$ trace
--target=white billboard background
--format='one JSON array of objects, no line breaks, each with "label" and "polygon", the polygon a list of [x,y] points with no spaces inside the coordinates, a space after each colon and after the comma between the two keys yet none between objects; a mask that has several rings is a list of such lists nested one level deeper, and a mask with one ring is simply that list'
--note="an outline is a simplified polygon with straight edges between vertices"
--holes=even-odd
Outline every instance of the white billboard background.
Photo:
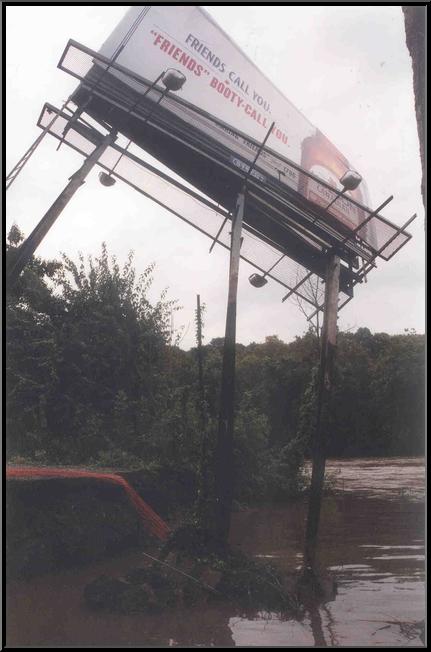
[{"label": "white billboard background", "polygon": [[[152,82],[167,68],[176,68],[186,75],[186,83],[178,93],[179,97],[260,143],[265,137],[273,121],[275,126],[267,142],[267,147],[321,178],[335,188],[342,189],[339,179],[347,169],[354,169],[343,155],[267,78],[216,23],[206,11],[197,6],[134,6],[127,13],[102,46],[99,53],[110,59],[139,16],[144,11],[143,18],[115,62]],[[300,174],[293,168],[287,166],[281,169],[283,176],[279,177],[280,162],[264,151],[259,161],[269,173],[321,206],[326,206],[332,198],[327,188],[310,179],[301,185]],[[350,202],[340,199],[330,209],[331,213],[350,228],[355,228],[363,218],[363,214]],[[364,205],[369,205],[368,191],[364,180],[358,189],[350,194],[354,199]],[[232,137],[211,123],[211,130],[227,141]],[[245,139],[240,143],[254,157],[256,148]],[[194,114],[193,121],[196,126],[198,121]],[[124,83],[126,77],[119,75]],[[118,74],[111,68],[111,74]]]}]

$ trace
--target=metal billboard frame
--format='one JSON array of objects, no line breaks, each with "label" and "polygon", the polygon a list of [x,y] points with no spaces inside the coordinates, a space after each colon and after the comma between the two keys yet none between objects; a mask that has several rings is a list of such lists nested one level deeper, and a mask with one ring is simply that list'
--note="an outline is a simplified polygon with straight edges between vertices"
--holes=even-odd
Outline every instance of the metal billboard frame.
[{"label": "metal billboard frame", "polygon": [[[46,129],[49,134],[75,151],[85,156],[97,146],[104,134],[97,130],[82,115],[72,122],[72,116],[46,102],[38,119],[37,125],[42,129]],[[231,221],[232,216],[230,212],[186,186],[124,148],[113,142],[109,148],[143,170],[156,176],[200,203],[205,207],[219,214],[222,219],[221,226]],[[212,240],[211,250],[215,243],[228,250],[230,248],[226,241],[218,238],[194,222],[190,218],[169,206],[162,198],[148,192],[134,183],[118,170],[111,174],[176,216]],[[277,275],[244,254],[240,254],[241,259],[269,278],[282,286],[289,293],[283,297],[282,301],[294,294],[315,308],[319,308],[317,304],[300,291],[301,285],[308,280],[313,273],[307,271],[298,283],[290,285]],[[275,243],[268,240],[263,240],[260,235],[247,225],[243,223],[243,230],[246,236],[260,239],[270,249],[283,257],[288,257],[287,253]],[[67,122],[68,128],[64,135],[61,128],[56,131],[55,123],[52,119],[53,113]],[[99,159],[97,165],[109,173],[111,168]],[[76,135],[83,139],[89,149],[84,149],[82,140],[76,141]],[[348,301],[344,301],[340,304],[340,309]]]},{"label": "metal billboard frame", "polygon": [[[281,182],[276,185],[271,178],[271,196],[286,210],[286,202],[296,204],[305,202],[305,210],[308,215],[308,228],[316,233],[323,232],[328,238],[333,238],[332,245],[342,243],[341,249],[346,248],[347,254],[340,253],[343,259],[348,260],[349,253],[354,259],[355,254],[368,261],[378,256],[386,260],[392,257],[393,251],[388,256],[385,250],[392,235],[403,236],[403,241],[396,250],[406,243],[411,236],[382,216],[360,204],[351,198],[345,199],[365,213],[368,219],[364,219],[354,233],[346,231],[337,232],[333,217],[316,205],[294,192]],[[105,76],[109,68],[115,69],[144,90],[155,83],[145,79],[73,40],[69,40],[59,63],[59,68],[80,80],[81,84],[76,92],[74,101],[81,101],[87,92],[87,97],[83,104],[86,111],[92,101],[106,101],[125,112],[129,119],[144,120],[147,116],[141,104],[141,114],[136,109],[136,102],[122,105],[119,98],[108,97],[105,90],[97,86],[101,78]],[[178,97],[170,95],[169,101],[179,107],[205,119],[253,144],[257,148],[260,144],[242,132],[233,128]],[[360,239],[359,230],[370,221],[370,213],[372,213],[372,221],[387,229],[389,234],[383,246],[372,249]],[[341,194],[324,181],[287,159],[282,157],[266,146],[265,151],[284,165],[317,182],[327,189],[333,199]],[[85,64],[88,68],[90,61],[104,67],[100,76],[91,82],[78,70],[82,63],[75,65],[71,59],[79,54],[88,58]],[[184,133],[180,135],[174,133],[172,115],[169,110],[169,125],[170,137],[189,148],[189,152],[204,155],[203,137],[199,138],[199,146],[184,137]],[[160,136],[166,133],[166,121],[162,121],[163,107],[146,124],[146,129],[152,130]],[[227,168],[232,177],[236,177],[239,185],[243,179],[232,163],[222,159],[218,154],[217,165]],[[304,210],[296,214],[298,221],[304,218]],[[257,165],[256,169],[264,177],[265,171]],[[213,149],[210,154],[206,152],[207,157],[217,156]],[[242,161],[245,167],[251,163]],[[134,93],[133,89],[129,87],[129,93]],[[161,93],[157,86],[153,89]],[[74,49],[71,56],[70,49]]]}]

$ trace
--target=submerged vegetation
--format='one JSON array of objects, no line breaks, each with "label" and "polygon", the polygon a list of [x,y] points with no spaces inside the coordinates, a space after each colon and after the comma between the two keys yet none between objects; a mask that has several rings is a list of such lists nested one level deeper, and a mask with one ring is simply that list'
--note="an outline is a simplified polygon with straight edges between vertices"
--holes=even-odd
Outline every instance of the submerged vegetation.
[{"label": "submerged vegetation", "polygon": [[189,524],[178,528],[156,558],[143,552],[145,564],[128,571],[124,576],[116,577],[100,576],[85,587],[84,596],[88,605],[93,608],[126,613],[145,611],[158,611],[174,606],[189,606],[217,601],[232,602],[242,613],[261,610],[301,616],[301,607],[293,577],[284,576],[275,565],[248,557],[240,551],[229,548],[217,550],[209,545],[201,528]]},{"label": "submerged vegetation", "polygon": [[299,616],[302,610],[292,585],[288,587],[285,579],[274,565],[257,562],[240,553],[232,553],[223,559],[213,555],[200,558],[174,556],[170,563],[143,565],[128,571],[125,576],[116,577],[100,576],[85,587],[84,596],[87,603],[91,608],[128,613],[143,611],[158,611],[175,606],[189,606],[217,601],[232,602],[243,613],[250,611],[270,611]]}]

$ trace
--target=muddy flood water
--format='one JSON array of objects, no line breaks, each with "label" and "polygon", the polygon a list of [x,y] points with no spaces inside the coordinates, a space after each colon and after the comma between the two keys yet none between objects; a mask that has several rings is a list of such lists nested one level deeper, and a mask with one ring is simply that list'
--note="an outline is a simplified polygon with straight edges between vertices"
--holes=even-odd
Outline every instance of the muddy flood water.
[{"label": "muddy flood water", "polygon": [[[142,563],[142,555],[134,553],[81,568],[10,584],[7,590],[7,646],[201,646],[380,646],[423,646],[416,623],[425,619],[424,554],[424,489],[425,479],[424,460],[420,458],[382,459],[331,460],[326,467],[332,490],[326,497],[322,514],[321,557],[325,565],[336,577],[338,588],[336,598],[313,613],[307,613],[301,622],[272,613],[240,614],[234,606],[219,605],[177,609],[154,615],[117,615],[90,611],[83,602],[83,587],[101,574],[120,574]],[[271,559],[284,569],[292,571],[300,567],[304,523],[306,511],[304,501],[299,501],[289,506],[248,509],[234,514],[231,543],[257,558]]]}]

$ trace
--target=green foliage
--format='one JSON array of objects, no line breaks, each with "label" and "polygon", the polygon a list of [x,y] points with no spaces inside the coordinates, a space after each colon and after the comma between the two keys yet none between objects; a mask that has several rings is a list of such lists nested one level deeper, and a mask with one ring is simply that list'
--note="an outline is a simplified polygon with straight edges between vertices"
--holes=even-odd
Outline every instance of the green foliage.
[{"label": "green foliage", "polygon": [[[47,262],[35,257],[25,270],[14,289],[7,288],[6,299],[6,338],[7,342],[6,361],[7,400],[6,409],[6,418],[7,430],[14,432],[7,442],[8,455],[33,453],[42,458],[48,438],[47,406],[53,395],[53,389],[57,380],[57,363],[59,355],[56,338],[54,319],[59,309],[58,302],[43,277],[49,280],[54,277],[59,267],[58,263],[51,261]],[[17,225],[13,225],[10,231],[6,248],[7,265],[13,259],[16,249],[24,238]]]},{"label": "green foliage", "polygon": [[205,324],[204,320],[204,316],[206,311],[206,307],[205,303],[200,303],[200,311],[196,307],[194,320],[195,322],[195,335],[197,344],[201,339],[203,342],[203,332]]},{"label": "green foliage", "polygon": [[[32,260],[26,279],[21,279],[22,289],[10,296],[7,308],[8,348],[8,439],[12,454],[28,454],[43,449],[47,461],[68,463],[122,461],[126,467],[139,456],[142,461],[148,435],[156,428],[159,406],[158,396],[164,392],[163,377],[165,370],[170,315],[176,305],[162,297],[153,307],[146,297],[152,281],[153,266],[149,266],[138,280],[135,276],[132,253],[122,270],[114,257],[109,258],[106,246],[102,245],[101,257],[86,261],[80,254],[78,265],[65,255],[61,264],[56,263],[53,284],[48,284],[49,270],[46,263]],[[14,231],[10,239],[16,243],[19,237]]]},{"label": "green foliage", "polygon": [[333,426],[329,442],[329,454],[334,455],[352,456],[409,455],[419,455],[424,453],[425,433],[425,345],[424,336],[412,334],[390,336],[384,333],[371,334],[367,329],[358,329],[357,334],[341,333],[339,337],[337,369],[333,403]]},{"label": "green foliage", "polygon": [[[103,244],[100,256],[84,258],[81,254],[76,263],[64,254],[61,261],[32,260],[6,298],[7,447],[9,459],[23,459],[39,463],[83,464],[126,469],[157,469],[157,477],[178,473],[189,479],[190,487],[196,487],[202,470],[203,429],[206,434],[205,464],[210,469],[218,416],[223,338],[216,338],[202,348],[204,386],[204,401],[199,388],[196,348],[186,352],[172,344],[171,315],[178,306],[163,295],[153,306],[148,300],[155,265],[150,265],[138,279],[135,272],[132,253],[122,267]],[[281,499],[297,493],[303,485],[301,470],[315,422],[318,342],[311,331],[287,344],[273,334],[263,342],[237,346],[237,379],[235,433],[235,463],[236,497],[240,502]],[[424,337],[410,331],[395,337],[361,328],[355,333],[339,333],[331,431],[328,441],[330,456],[422,455],[424,447]],[[12,258],[23,237],[16,225],[11,229],[6,250],[8,260]]]}]

